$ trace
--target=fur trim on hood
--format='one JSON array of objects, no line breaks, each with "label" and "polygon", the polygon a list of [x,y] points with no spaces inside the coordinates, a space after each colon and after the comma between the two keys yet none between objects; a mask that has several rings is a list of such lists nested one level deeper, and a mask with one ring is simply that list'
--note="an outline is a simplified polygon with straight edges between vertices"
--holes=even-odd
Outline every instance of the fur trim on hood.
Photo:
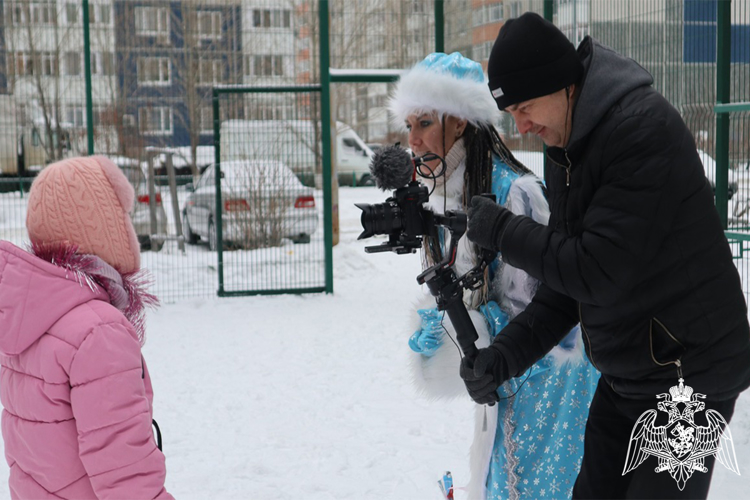
[{"label": "fur trim on hood", "polygon": [[143,269],[133,272],[121,274],[100,258],[94,255],[77,253],[78,247],[74,245],[58,244],[52,245],[32,244],[29,250],[32,254],[54,265],[72,272],[77,282],[81,285],[87,285],[93,292],[98,285],[109,295],[111,304],[121,311],[126,318],[133,326],[137,334],[141,347],[145,342],[145,307],[155,308],[159,306],[159,301],[157,297],[146,291],[152,280],[147,270]]}]

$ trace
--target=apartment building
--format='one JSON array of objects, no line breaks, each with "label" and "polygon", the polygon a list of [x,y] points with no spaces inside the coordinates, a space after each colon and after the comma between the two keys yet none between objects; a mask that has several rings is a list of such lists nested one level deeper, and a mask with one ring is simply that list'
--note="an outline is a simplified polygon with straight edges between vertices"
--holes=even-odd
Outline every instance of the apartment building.
[{"label": "apartment building", "polygon": [[[124,152],[130,147],[211,144],[213,128],[210,90],[213,85],[239,84],[261,86],[280,86],[318,83],[318,0],[89,0],[92,87],[96,150],[100,152]],[[0,0],[0,94],[13,101],[18,132],[38,128],[42,142],[55,129],[67,132],[71,150],[85,152],[86,112],[82,16],[80,0]],[[630,0],[626,2],[598,2],[590,0],[558,0],[553,3],[554,22],[576,43],[589,33],[641,63],[654,74],[658,88],[688,115],[698,95],[713,95],[713,80],[697,76],[716,60],[716,0]],[[330,59],[332,68],[409,68],[434,49],[434,3],[430,0],[338,0],[330,2]],[[543,0],[449,0],[445,2],[445,51],[459,51],[486,66],[493,42],[504,22],[529,10],[542,12]],[[351,125],[367,141],[389,141],[394,139],[386,112],[389,84],[333,84],[332,89],[333,117]],[[261,119],[292,119],[318,115],[314,95],[266,94],[240,98],[238,106],[222,108],[234,118]],[[738,75],[750,66],[750,9],[732,2],[732,62]],[[499,124],[504,133],[513,134],[512,122]]]},{"label": "apartment building", "polygon": [[219,1],[207,2],[155,0],[133,1],[116,0],[114,4],[117,22],[115,31],[118,90],[118,113],[122,118],[123,131],[135,132],[141,146],[179,146],[206,144],[212,142],[213,126],[211,99],[211,89],[214,85],[242,83],[243,76],[241,43],[242,25],[242,9],[239,1]]},{"label": "apartment building", "polygon": [[[0,92],[12,95],[16,103],[15,114],[18,130],[36,131],[35,140],[44,142],[50,136],[55,143],[64,139],[57,134],[64,128],[66,132],[65,144],[50,145],[50,152],[57,148],[56,156],[62,154],[62,148],[85,149],[86,112],[81,3],[70,0],[3,0],[0,28],[0,50],[4,59],[4,69],[0,82]],[[111,0],[91,0],[89,6],[92,89],[95,126],[104,125],[103,118],[114,93],[114,20]],[[104,148],[117,139],[112,130],[102,126],[96,138],[98,145]]]}]

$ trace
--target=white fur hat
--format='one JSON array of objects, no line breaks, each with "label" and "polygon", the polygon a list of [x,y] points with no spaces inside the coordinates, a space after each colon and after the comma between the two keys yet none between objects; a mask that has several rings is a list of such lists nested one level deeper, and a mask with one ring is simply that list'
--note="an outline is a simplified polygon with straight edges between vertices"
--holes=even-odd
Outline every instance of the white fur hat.
[{"label": "white fur hat", "polygon": [[475,126],[485,126],[494,124],[499,118],[499,111],[489,89],[486,78],[480,64],[455,52],[449,55],[442,53],[432,53],[401,77],[391,98],[388,106],[392,116],[392,124],[405,131],[405,120],[410,115],[437,112],[440,117],[448,115],[467,120]]}]

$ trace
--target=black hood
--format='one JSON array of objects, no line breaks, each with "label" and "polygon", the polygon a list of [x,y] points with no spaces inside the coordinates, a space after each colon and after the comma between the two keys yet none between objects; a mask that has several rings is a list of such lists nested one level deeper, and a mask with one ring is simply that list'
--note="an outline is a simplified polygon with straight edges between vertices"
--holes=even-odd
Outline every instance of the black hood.
[{"label": "black hood", "polygon": [[577,142],[587,137],[613,105],[632,90],[639,87],[653,84],[653,78],[649,72],[633,60],[621,55],[588,36],[579,44],[578,53],[584,65],[584,75],[580,92],[576,101],[573,115],[571,136],[568,145],[568,149]]}]

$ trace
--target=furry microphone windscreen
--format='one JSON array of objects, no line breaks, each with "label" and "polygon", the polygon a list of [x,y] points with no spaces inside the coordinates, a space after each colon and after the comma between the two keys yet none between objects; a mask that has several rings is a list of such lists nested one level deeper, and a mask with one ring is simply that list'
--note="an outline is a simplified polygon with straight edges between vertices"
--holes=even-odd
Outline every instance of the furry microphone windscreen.
[{"label": "furry microphone windscreen", "polygon": [[411,181],[414,169],[413,163],[409,153],[398,145],[386,146],[382,151],[374,155],[370,167],[371,173],[375,179],[377,187],[384,191],[394,190],[407,185]]}]

